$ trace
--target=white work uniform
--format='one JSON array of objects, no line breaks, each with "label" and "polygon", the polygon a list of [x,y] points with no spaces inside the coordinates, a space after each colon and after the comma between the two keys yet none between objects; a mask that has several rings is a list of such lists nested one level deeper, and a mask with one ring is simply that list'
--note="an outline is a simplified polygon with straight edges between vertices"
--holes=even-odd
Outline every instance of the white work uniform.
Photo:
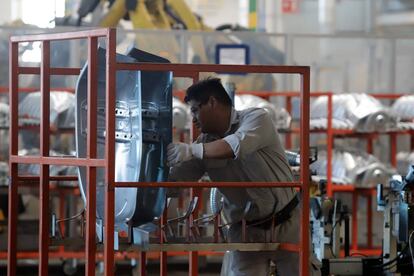
[{"label": "white work uniform", "polygon": [[[252,108],[241,111],[236,111],[232,108],[230,125],[224,137],[203,133],[199,136],[196,142],[201,143],[207,143],[223,138],[231,147],[235,157],[227,159],[193,159],[179,164],[171,169],[170,180],[174,181],[196,181],[206,172],[213,181],[232,182],[236,181],[245,182],[282,182],[293,181],[292,172],[286,160],[283,147],[280,142],[280,138],[270,117],[265,110],[258,108]],[[293,188],[219,188],[220,193],[224,196],[224,202],[223,215],[226,222],[234,223],[228,231],[228,238],[230,242],[241,242],[241,227],[239,223],[243,216],[243,212],[248,201],[253,204],[245,218],[248,222],[268,217],[274,210],[279,211],[294,197],[296,193]],[[269,252],[248,252],[234,251],[226,253],[223,263],[222,275],[252,275],[256,276],[268,274],[270,260],[275,261],[279,275],[298,275],[298,254],[285,251]],[[277,227],[274,232],[277,242],[297,243],[299,235],[299,206],[292,211],[291,218]],[[247,236],[248,241],[263,242],[266,238],[269,242],[270,234],[264,232],[271,232],[255,227],[248,227]]]}]

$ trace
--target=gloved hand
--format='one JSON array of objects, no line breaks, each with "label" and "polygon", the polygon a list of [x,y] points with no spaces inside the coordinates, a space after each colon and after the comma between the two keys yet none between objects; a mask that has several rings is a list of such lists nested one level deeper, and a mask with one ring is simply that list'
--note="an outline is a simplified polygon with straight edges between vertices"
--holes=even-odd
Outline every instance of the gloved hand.
[{"label": "gloved hand", "polygon": [[193,158],[203,159],[203,144],[201,143],[194,143],[190,144],[182,143],[172,143],[168,145],[167,150],[167,166],[171,167],[176,165],[182,162],[187,161]]}]

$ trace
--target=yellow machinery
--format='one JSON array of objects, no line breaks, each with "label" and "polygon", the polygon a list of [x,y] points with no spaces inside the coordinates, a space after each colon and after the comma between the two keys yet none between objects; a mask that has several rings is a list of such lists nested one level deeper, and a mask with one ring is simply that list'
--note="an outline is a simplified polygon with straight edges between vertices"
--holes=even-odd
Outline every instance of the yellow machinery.
[{"label": "yellow machinery", "polygon": [[[167,30],[175,28],[181,28],[189,30],[211,30],[202,23],[192,12],[187,5],[184,0],[112,0],[108,11],[99,22],[99,25],[103,27],[116,27],[122,18],[127,18],[131,21],[133,29],[162,29]],[[78,10],[80,20],[99,5],[99,0],[84,0],[81,4],[79,11]],[[138,45],[151,45],[147,48],[157,51],[157,45],[159,45],[159,40],[155,37],[145,37],[145,39],[138,37],[136,39]],[[202,61],[206,61],[207,59],[201,37],[192,36],[190,42],[195,49],[199,49],[203,56],[199,56]],[[169,51],[173,54],[168,56],[164,56],[174,62],[179,53],[179,47],[177,41],[172,41],[169,47]],[[156,52],[162,55],[162,52]]]},{"label": "yellow machinery", "polygon": [[176,23],[183,23],[185,24],[184,28],[190,30],[211,30],[203,25],[201,21],[195,16],[184,1],[185,0],[143,0],[115,0],[112,4],[108,12],[101,21],[100,25],[104,27],[113,27],[118,25],[120,19],[121,19],[127,14],[128,14],[134,28],[151,29],[171,29]]},{"label": "yellow machinery", "polygon": [[[99,26],[106,27],[117,27],[120,22],[123,18],[130,19],[133,29],[162,29],[166,30],[175,29],[182,29],[198,31],[212,31],[212,29],[204,25],[199,17],[192,12],[184,0],[83,0],[78,11],[78,26],[85,16],[96,8],[100,2],[109,2],[109,8],[102,18],[99,22]],[[179,43],[173,36],[168,42],[168,50],[166,50],[165,40],[160,40],[159,35],[153,35],[149,34],[144,37],[140,36],[135,37],[137,47],[147,50],[164,57],[168,59],[172,62],[179,62],[177,58],[181,54]],[[241,76],[233,75],[225,78],[223,81],[237,84],[237,90],[266,90],[271,89],[276,90],[276,85],[275,81],[271,76],[263,75],[249,75]],[[260,64],[283,64],[283,54],[272,48],[266,42],[262,43],[253,39],[248,43],[255,46],[255,52],[261,55],[260,60],[252,60],[253,63]],[[194,54],[193,63],[209,63],[208,55],[202,35],[190,35],[188,42]],[[235,44],[227,36],[217,36],[215,42],[225,44]]]}]

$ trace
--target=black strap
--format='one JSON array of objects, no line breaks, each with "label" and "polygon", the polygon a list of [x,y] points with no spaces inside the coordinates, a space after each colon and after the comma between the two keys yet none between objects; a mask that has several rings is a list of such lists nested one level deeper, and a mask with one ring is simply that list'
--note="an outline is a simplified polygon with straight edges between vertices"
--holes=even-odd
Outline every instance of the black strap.
[{"label": "black strap", "polygon": [[271,228],[273,217],[275,222],[275,227],[281,224],[286,221],[291,217],[291,213],[296,207],[299,204],[300,200],[300,193],[297,193],[282,209],[274,214],[273,214],[266,218],[258,220],[251,221],[247,221],[246,224],[249,226],[255,226],[259,228],[266,229],[266,230]]}]

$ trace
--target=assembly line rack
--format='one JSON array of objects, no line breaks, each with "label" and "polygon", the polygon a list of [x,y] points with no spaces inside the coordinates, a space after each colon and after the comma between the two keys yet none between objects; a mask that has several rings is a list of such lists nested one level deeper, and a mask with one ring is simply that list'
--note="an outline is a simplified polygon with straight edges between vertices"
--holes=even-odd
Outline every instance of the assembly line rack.
[{"label": "assembly line rack", "polygon": [[[85,166],[87,170],[88,187],[87,195],[85,251],[86,259],[86,275],[95,275],[95,261],[97,245],[95,239],[96,207],[96,175],[98,166],[105,169],[105,198],[104,265],[105,275],[114,275],[114,205],[115,187],[180,187],[184,188],[219,187],[295,187],[301,190],[302,198],[300,225],[300,244],[280,244],[279,249],[300,252],[300,275],[308,275],[309,249],[309,108],[310,68],[306,66],[212,65],[137,63],[117,63],[116,58],[116,29],[96,29],[84,31],[61,33],[55,33],[10,37],[9,48],[10,76],[9,85],[10,117],[10,152],[9,156],[10,172],[9,196],[8,233],[8,276],[16,275],[17,254],[17,189],[20,182],[27,180],[18,175],[18,163],[40,164],[40,175],[32,178],[39,181],[40,186],[39,237],[39,275],[48,275],[49,233],[49,181],[59,180],[59,176],[49,177],[49,165],[72,166]],[[301,155],[300,180],[295,182],[216,182],[212,183],[186,182],[115,182],[115,127],[116,73],[121,70],[171,71],[174,77],[189,78],[196,82],[199,78],[200,72],[239,73],[295,74],[301,78],[301,108],[300,133]],[[50,63],[50,41],[69,39],[88,39],[88,117],[87,158],[66,157],[49,157],[49,110],[50,76],[55,75],[79,75],[81,68],[51,68]],[[40,75],[41,107],[40,138],[40,156],[18,156],[18,76],[26,74]],[[99,38],[104,38],[106,42],[106,114],[105,159],[98,159],[96,147],[97,103],[97,47]],[[18,58],[19,43],[41,41],[41,60],[40,67],[19,67]],[[190,275],[197,275],[197,250],[189,253]],[[161,254],[161,274],[165,275],[166,254]]]},{"label": "assembly line rack", "polygon": [[[352,197],[352,229],[351,254],[376,255],[381,255],[381,249],[374,248],[373,243],[373,213],[372,211],[373,199],[376,195],[376,187],[356,187],[352,182],[347,185],[338,185],[332,181],[332,168],[334,145],[335,139],[342,138],[358,138],[366,140],[366,152],[370,154],[374,154],[374,140],[381,136],[389,136],[389,159],[391,164],[395,169],[397,166],[397,158],[398,149],[397,136],[406,135],[410,136],[409,143],[410,150],[414,152],[414,129],[398,129],[382,132],[369,132],[365,133],[357,132],[351,129],[335,129],[332,122],[333,118],[333,96],[336,94],[331,91],[312,91],[309,98],[320,97],[327,97],[327,127],[324,129],[310,129],[310,135],[315,134],[322,134],[326,135],[327,164],[327,195],[332,198],[335,193],[350,193]],[[285,98],[285,107],[287,112],[292,115],[292,99],[300,97],[300,92],[294,91],[237,91],[237,94],[243,94],[254,95],[265,99],[269,101],[271,97],[281,97]],[[367,214],[366,221],[367,228],[366,241],[366,248],[360,248],[358,245],[358,197],[363,195],[366,199],[366,210]],[[387,100],[392,101],[409,94],[393,93],[367,93],[371,96],[379,100]],[[296,128],[292,128],[283,132],[285,139],[285,149],[291,149],[293,144],[291,135],[300,133],[300,129]]]}]

